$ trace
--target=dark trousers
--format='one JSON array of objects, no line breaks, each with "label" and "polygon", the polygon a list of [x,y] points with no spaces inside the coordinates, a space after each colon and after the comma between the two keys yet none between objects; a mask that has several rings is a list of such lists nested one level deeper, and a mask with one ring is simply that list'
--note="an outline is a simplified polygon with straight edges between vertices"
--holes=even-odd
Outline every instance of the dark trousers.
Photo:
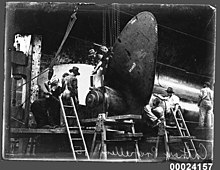
[{"label": "dark trousers", "polygon": [[35,118],[37,125],[38,129],[39,128],[45,125],[52,125],[50,126],[60,125],[60,105],[59,100],[52,96],[53,97],[47,98],[46,98],[35,100],[31,106],[31,111],[33,114]]}]

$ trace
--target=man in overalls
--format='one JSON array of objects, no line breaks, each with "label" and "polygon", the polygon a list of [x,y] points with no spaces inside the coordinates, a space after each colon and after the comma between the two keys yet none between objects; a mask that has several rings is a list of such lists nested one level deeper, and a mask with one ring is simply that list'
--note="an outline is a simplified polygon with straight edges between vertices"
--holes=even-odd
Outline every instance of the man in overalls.
[{"label": "man in overalls", "polygon": [[209,82],[205,82],[202,89],[200,91],[198,106],[199,106],[199,127],[203,127],[205,126],[205,119],[207,119],[207,123],[206,124],[208,126],[212,126],[211,119],[211,118],[213,115],[213,92],[210,88],[210,84]]}]

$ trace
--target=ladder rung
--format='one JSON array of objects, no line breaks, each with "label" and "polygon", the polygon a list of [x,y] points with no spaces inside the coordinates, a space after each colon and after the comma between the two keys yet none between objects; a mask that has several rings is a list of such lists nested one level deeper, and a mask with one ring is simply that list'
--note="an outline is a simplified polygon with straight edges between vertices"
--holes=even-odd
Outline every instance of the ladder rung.
[{"label": "ladder rung", "polygon": [[73,140],[78,140],[76,141],[84,140],[81,138],[70,138]]},{"label": "ladder rung", "polygon": [[165,128],[172,129],[177,129],[177,126],[170,126],[166,125]]},{"label": "ladder rung", "polygon": [[[75,109],[75,105],[71,96],[71,101],[72,105],[64,105],[62,101],[61,97],[59,97],[60,103],[62,107],[62,111],[64,115],[65,121],[65,122],[67,129],[68,134],[70,143],[74,158],[76,159],[76,157],[75,153],[77,154],[83,153],[89,160],[89,157],[87,149],[82,132],[81,133],[81,128],[82,128],[79,121],[78,120],[77,115],[77,111]],[[74,113],[75,114],[68,115],[67,116],[65,112],[69,110],[68,108],[69,108],[73,109]],[[83,147],[79,146],[74,146],[75,143],[79,143],[80,141]],[[69,122],[71,118],[72,121],[73,119],[73,122]],[[77,119],[77,121],[74,120]],[[80,133],[80,137],[79,135]],[[78,136],[75,136],[76,135]]]},{"label": "ladder rung", "polygon": [[65,116],[68,118],[76,118],[76,116]]},{"label": "ladder rung", "polygon": [[78,129],[80,128],[76,126],[74,127],[69,127],[69,129]]},{"label": "ladder rung", "polygon": [[73,106],[69,105],[62,105],[65,107],[69,107],[73,108]]},{"label": "ladder rung", "polygon": [[192,144],[190,148],[188,143],[187,146],[189,150],[192,149],[194,150],[193,145],[192,147]]},{"label": "ladder rung", "polygon": [[184,140],[185,143],[188,143],[189,141],[190,140],[196,138],[193,136],[179,136],[180,139]]},{"label": "ladder rung", "polygon": [[186,130],[184,131],[188,130],[186,128],[182,128],[180,127],[181,130]]},{"label": "ladder rung", "polygon": [[184,121],[182,120],[184,119],[179,118],[175,118],[178,120]]},{"label": "ladder rung", "polygon": [[191,150],[195,151],[195,149],[188,149],[189,151],[193,151]]},{"label": "ladder rung", "polygon": [[75,150],[75,152],[87,152],[84,150]]}]

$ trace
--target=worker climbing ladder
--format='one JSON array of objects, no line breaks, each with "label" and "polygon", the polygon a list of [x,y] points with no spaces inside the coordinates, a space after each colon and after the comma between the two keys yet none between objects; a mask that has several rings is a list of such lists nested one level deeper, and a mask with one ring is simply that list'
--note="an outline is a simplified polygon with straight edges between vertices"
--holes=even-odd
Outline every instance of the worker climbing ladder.
[{"label": "worker climbing ladder", "polygon": [[[59,98],[63,115],[70,143],[74,159],[75,160],[80,159],[78,158],[86,159],[90,160],[89,156],[85,141],[82,131],[80,123],[76,109],[75,104],[72,97],[71,96],[69,100],[65,99],[65,102],[62,98],[62,96],[59,97]],[[83,158],[82,156],[83,154]]]},{"label": "worker climbing ladder", "polygon": [[182,113],[180,106],[179,106],[175,109],[177,110],[172,110],[171,108],[171,111],[174,117],[176,125],[180,135],[183,137],[185,137],[185,140],[182,140],[186,150],[189,155],[189,158],[191,158],[195,156],[196,154],[197,156],[197,151],[194,144],[193,139],[192,139],[186,124],[184,119]]}]

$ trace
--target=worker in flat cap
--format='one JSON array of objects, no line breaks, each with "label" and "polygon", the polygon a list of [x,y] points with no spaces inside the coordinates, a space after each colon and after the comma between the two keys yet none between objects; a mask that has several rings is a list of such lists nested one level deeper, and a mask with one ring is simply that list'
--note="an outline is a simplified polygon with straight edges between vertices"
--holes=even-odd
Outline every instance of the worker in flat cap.
[{"label": "worker in flat cap", "polygon": [[[166,96],[162,96],[158,94],[154,94],[154,96],[155,96],[162,100],[163,102],[164,100],[164,109],[166,117],[167,123],[170,124],[174,124],[174,118],[172,113],[176,113],[176,111],[179,107],[180,100],[178,96],[174,94],[174,91],[172,87],[168,87],[165,91],[167,92]],[[171,110],[172,108],[172,112]]]},{"label": "worker in flat cap", "polygon": [[174,94],[174,91],[172,87],[169,87],[165,90],[166,92],[167,93],[165,97],[164,97],[160,95],[154,94],[156,96],[160,98],[161,100],[165,101],[165,109],[166,115],[168,112],[168,114],[172,111],[169,109],[174,109],[174,111],[179,104],[180,100],[178,96]]},{"label": "worker in flat cap", "polygon": [[[213,126],[212,122],[213,110],[213,92],[210,87],[210,83],[209,82],[205,82],[203,85],[203,87],[200,91],[198,104],[199,108],[199,127],[200,127],[209,126],[207,127]],[[205,121],[206,119],[206,123]]]},{"label": "worker in flat cap", "polygon": [[97,51],[93,50],[95,49],[90,49],[89,51],[89,55],[88,56],[90,59],[92,65],[95,65],[96,64],[98,59],[97,58]]},{"label": "worker in flat cap", "polygon": [[93,71],[92,74],[96,74],[99,70],[100,73],[98,74],[104,74],[104,73],[108,66],[110,58],[112,57],[112,49],[109,49],[105,46],[101,46],[99,50],[99,53],[97,54],[96,55],[98,59],[98,62]]},{"label": "worker in flat cap", "polygon": [[167,92],[167,96],[165,97],[166,105],[167,108],[166,109],[167,113],[171,112],[170,111],[170,109],[172,109],[176,110],[176,108],[179,104],[180,100],[178,96],[174,94],[173,88],[172,87],[168,87],[166,91]]},{"label": "worker in flat cap", "polygon": [[58,99],[58,98],[61,93],[61,84],[59,80],[55,75],[54,77],[53,77],[49,80],[44,83],[44,84],[46,88],[47,92],[44,92],[45,97],[48,98],[50,94],[51,95],[52,95]]},{"label": "worker in flat cap", "polygon": [[87,56],[90,56],[95,57],[95,56],[97,53],[94,49],[90,49],[89,51],[89,55]]}]

